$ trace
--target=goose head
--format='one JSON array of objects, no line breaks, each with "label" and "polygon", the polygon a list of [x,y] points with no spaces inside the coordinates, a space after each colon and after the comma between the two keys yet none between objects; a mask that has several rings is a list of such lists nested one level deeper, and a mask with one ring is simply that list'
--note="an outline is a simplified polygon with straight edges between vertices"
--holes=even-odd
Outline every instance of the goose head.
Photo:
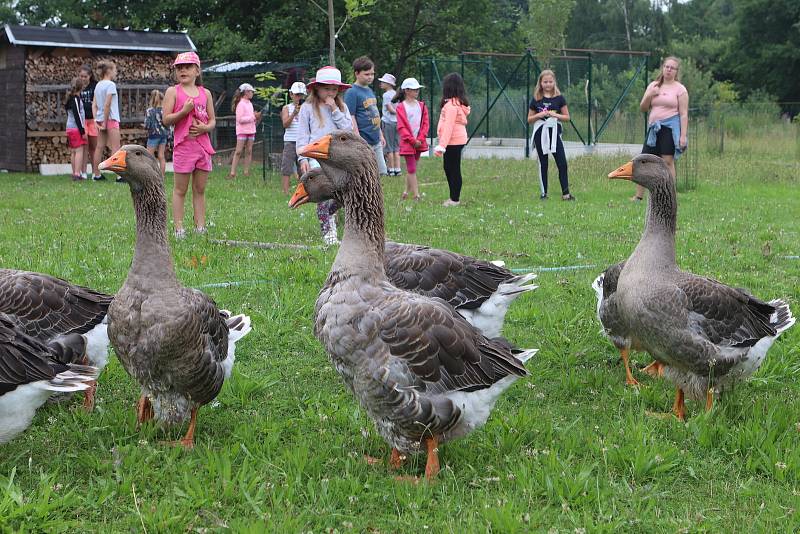
[{"label": "goose head", "polygon": [[289,208],[295,208],[308,202],[317,203],[335,198],[334,197],[334,191],[335,187],[332,180],[328,176],[321,168],[313,168],[300,177],[300,183],[289,202]]},{"label": "goose head", "polygon": [[162,183],[159,164],[155,157],[148,152],[143,146],[135,145],[125,145],[109,158],[100,164],[100,169],[113,171],[129,184],[132,192],[139,192],[150,186]]},{"label": "goose head", "polygon": [[332,184],[331,192],[337,199],[343,193],[351,190],[356,187],[358,183],[371,178],[377,181],[377,166],[374,154],[371,147],[356,133],[344,130],[337,130],[304,147],[299,151],[299,155],[316,159]]},{"label": "goose head", "polygon": [[663,159],[657,156],[649,154],[640,154],[631,161],[608,174],[609,179],[623,179],[632,181],[642,186],[651,191],[660,188],[673,181],[669,169]]}]

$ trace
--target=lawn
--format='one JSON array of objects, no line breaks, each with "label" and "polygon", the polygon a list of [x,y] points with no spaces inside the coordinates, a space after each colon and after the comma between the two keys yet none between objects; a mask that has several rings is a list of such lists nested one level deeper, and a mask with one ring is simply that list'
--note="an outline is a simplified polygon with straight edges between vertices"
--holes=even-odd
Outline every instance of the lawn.
[{"label": "lawn", "polygon": [[[439,160],[421,162],[422,202],[401,202],[402,178],[384,179],[388,235],[394,240],[427,244],[485,258],[505,260],[510,268],[531,269],[576,266],[570,270],[542,270],[538,290],[519,299],[508,314],[504,334],[519,346],[541,349],[528,366],[531,376],[516,383],[500,401],[486,426],[467,438],[440,447],[442,471],[435,483],[415,485],[395,481],[389,469],[365,464],[363,454],[388,456],[388,448],[344,387],[312,333],[313,305],[337,250],[322,248],[313,206],[289,211],[277,177],[224,180],[224,168],[215,172],[208,189],[209,235],[172,243],[178,276],[184,284],[205,289],[222,307],[251,315],[254,329],[238,346],[235,372],[213,404],[200,410],[196,448],[189,452],[158,443],[180,437],[183,429],[135,428],[134,404],[139,391],[114,358],[101,376],[96,411],[85,414],[78,401],[40,408],[30,430],[0,449],[0,531],[167,532],[613,532],[795,532],[800,530],[800,326],[789,331],[775,344],[760,371],[706,414],[698,404],[689,403],[687,423],[646,415],[671,409],[673,387],[635,372],[644,388],[628,389],[617,351],[600,335],[591,280],[608,265],[628,257],[641,235],[645,205],[631,203],[632,184],[604,178],[625,159],[581,158],[570,162],[571,183],[578,202],[539,201],[534,162],[466,160],[463,207],[442,208],[447,189]],[[796,315],[800,314],[800,239],[798,235],[800,170],[794,153],[763,153],[745,144],[722,155],[701,154],[697,189],[679,194],[678,261],[685,268],[752,291],[764,299],[787,297]],[[124,282],[134,246],[133,212],[127,185],[71,181],[67,178],[0,174],[0,265],[49,273],[111,293]],[[210,240],[223,239],[313,245],[309,250],[230,247]],[[423,474],[423,456],[406,466],[404,474]],[[650,362],[646,354],[633,355],[637,368]],[[551,186],[557,194],[558,183],[551,164]]]}]

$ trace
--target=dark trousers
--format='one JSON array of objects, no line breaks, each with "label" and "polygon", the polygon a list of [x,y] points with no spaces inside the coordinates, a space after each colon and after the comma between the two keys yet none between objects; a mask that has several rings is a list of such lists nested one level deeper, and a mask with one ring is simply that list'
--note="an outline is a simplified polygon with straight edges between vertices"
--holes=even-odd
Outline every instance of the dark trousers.
[{"label": "dark trousers", "polygon": [[450,192],[450,200],[458,202],[460,198],[460,194],[462,186],[461,161],[462,151],[465,145],[448,145],[443,156],[444,171],[448,181]]},{"label": "dark trousers", "polygon": [[[557,133],[558,136],[557,141],[556,152],[552,154],[555,160],[558,169],[562,195],[569,195],[568,172],[567,162],[564,147],[561,137],[562,129],[559,123]],[[548,185],[548,167],[549,159],[547,155],[542,152],[541,142],[542,126],[534,135],[534,144],[538,156],[540,176],[540,181],[541,191],[543,195],[547,195]]]}]

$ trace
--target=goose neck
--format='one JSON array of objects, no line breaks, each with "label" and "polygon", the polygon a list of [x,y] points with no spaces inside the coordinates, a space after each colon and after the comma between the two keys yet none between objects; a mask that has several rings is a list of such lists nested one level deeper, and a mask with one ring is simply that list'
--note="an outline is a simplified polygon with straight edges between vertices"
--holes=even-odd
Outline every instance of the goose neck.
[{"label": "goose neck", "polygon": [[375,178],[370,180],[368,176],[362,176],[358,182],[358,186],[345,192],[339,200],[345,207],[345,223],[344,234],[336,261],[339,268],[348,268],[354,271],[385,278],[384,263],[384,254],[385,240],[383,198],[380,184],[377,178],[377,169],[375,169]]},{"label": "goose neck", "polygon": [[154,280],[158,279],[177,280],[172,262],[171,253],[167,238],[167,214],[166,201],[163,187],[159,185],[147,187],[140,191],[132,193],[136,222],[136,242],[133,260],[130,271],[129,276],[140,277],[145,280]]}]

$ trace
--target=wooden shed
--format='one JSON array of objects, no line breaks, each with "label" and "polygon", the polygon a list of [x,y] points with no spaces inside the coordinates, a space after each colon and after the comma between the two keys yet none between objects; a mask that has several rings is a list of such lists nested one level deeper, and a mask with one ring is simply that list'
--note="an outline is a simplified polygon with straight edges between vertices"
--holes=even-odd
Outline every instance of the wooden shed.
[{"label": "wooden shed", "polygon": [[115,61],[118,70],[117,83],[120,105],[122,142],[142,142],[145,137],[143,122],[151,89],[165,90],[172,80],[172,61],[177,52],[197,50],[188,35],[184,33],[75,28],[5,25],[0,36],[0,96],[0,169],[36,172],[43,163],[70,163],[65,133],[66,116],[62,102],[70,83],[84,64],[96,65],[99,60],[108,59]]}]

